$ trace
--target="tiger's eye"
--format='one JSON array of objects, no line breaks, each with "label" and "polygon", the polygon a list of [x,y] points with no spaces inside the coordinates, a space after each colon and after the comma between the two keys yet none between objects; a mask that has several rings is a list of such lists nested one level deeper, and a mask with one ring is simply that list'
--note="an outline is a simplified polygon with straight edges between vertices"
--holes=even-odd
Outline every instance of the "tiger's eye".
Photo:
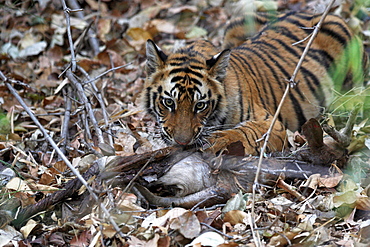
[{"label": "tiger's eye", "polygon": [[173,100],[169,98],[165,98],[164,100],[163,98],[163,104],[167,107],[171,108],[174,107],[174,101]]},{"label": "tiger's eye", "polygon": [[206,103],[202,101],[198,102],[197,102],[195,106],[195,111],[199,112],[205,110],[207,106],[207,103]]}]

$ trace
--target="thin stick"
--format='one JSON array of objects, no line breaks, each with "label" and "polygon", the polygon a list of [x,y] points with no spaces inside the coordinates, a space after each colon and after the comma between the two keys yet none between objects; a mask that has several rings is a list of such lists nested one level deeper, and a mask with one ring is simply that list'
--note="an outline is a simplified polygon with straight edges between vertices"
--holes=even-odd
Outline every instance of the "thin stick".
[{"label": "thin stick", "polygon": [[67,153],[66,148],[69,135],[68,130],[68,125],[70,121],[70,118],[72,106],[71,93],[72,95],[72,89],[69,85],[68,87],[63,89],[64,99],[66,103],[65,111],[61,131],[62,144],[62,149],[63,153]]},{"label": "thin stick", "polygon": [[[279,116],[282,106],[285,100],[288,95],[290,88],[296,85],[295,79],[302,64],[304,59],[308,52],[313,42],[319,31],[324,20],[328,14],[331,8],[335,1],[336,0],[331,0],[327,7],[322,15],[320,20],[316,26],[300,59],[295,69],[291,78],[290,79],[282,98],[276,111],[271,124],[268,130],[264,136],[264,144],[261,150],[257,169],[255,179],[253,184],[252,197],[252,204],[251,208],[252,220],[253,224],[257,229],[255,222],[254,215],[255,201],[257,185],[258,185],[259,175],[261,168],[262,161],[264,153],[266,149],[270,135],[271,135],[272,129]],[[254,243],[258,246],[261,246],[260,237],[258,236]],[[258,230],[257,233],[258,235]]]},{"label": "thin stick", "polygon": [[[99,143],[104,143],[103,133],[102,132],[98,125],[98,123],[93,112],[91,104],[87,97],[84,93],[84,90],[81,84],[75,77],[71,70],[66,70],[66,75],[69,80],[74,86],[77,90],[77,92],[79,95],[79,97],[83,104],[93,126],[99,141]],[[88,128],[88,125],[85,127]]]},{"label": "thin stick", "polygon": [[65,14],[67,27],[67,35],[70,46],[71,60],[71,68],[73,72],[76,70],[76,59],[73,46],[73,42],[71,33],[70,22],[70,18],[69,13],[72,12],[80,11],[83,9],[73,10],[72,10],[66,6],[66,4],[64,0],[61,0],[61,2],[63,6],[63,10]]},{"label": "thin stick", "polygon": [[106,125],[106,130],[108,134],[108,140],[110,145],[113,146],[113,141],[111,129],[109,127],[109,121],[107,111],[105,105],[105,103],[103,99],[102,94],[95,85],[94,80],[91,80],[90,76],[88,74],[82,67],[78,66],[77,65],[78,70],[82,72],[88,80],[90,84],[94,94],[98,101],[102,109],[102,111],[105,127]]},{"label": "thin stick", "polygon": [[59,156],[87,189],[94,200],[99,204],[103,211],[106,215],[109,221],[122,238],[126,238],[127,237],[123,234],[118,226],[103,203],[100,202],[98,197],[93,191],[86,181],[75,167],[71,163],[47,132],[46,130],[34,115],[31,110],[19,95],[12,85],[8,81],[7,77],[0,71],[0,77],[4,82],[7,87],[12,94],[18,101],[33,121],[38,127],[43,134],[45,138],[50,144],[58,154]]},{"label": "thin stick", "polygon": [[[90,47],[92,48],[93,56],[96,56],[99,52],[99,42],[97,38],[96,37],[97,35],[95,34],[93,29],[89,28],[88,27],[87,34],[87,35]],[[68,5],[73,9],[79,9],[81,8],[79,4],[76,0],[66,0],[68,1]],[[86,19],[82,11],[78,11],[80,12],[76,12],[75,15],[82,20]]]}]

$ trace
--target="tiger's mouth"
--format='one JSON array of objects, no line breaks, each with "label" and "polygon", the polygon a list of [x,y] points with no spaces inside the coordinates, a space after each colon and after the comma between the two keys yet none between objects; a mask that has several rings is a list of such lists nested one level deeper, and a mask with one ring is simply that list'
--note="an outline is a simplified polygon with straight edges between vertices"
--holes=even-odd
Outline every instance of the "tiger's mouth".
[{"label": "tiger's mouth", "polygon": [[177,130],[176,128],[171,131],[168,127],[162,127],[161,136],[162,134],[162,139],[169,145],[173,145],[188,146],[193,145],[199,142],[201,142],[203,131],[203,127],[199,127],[191,133],[191,131],[187,131]]}]

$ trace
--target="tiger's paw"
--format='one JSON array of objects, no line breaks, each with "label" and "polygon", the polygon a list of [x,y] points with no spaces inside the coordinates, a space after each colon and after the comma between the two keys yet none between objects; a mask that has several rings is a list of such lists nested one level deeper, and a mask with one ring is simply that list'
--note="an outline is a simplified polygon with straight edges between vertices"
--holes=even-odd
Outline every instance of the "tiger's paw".
[{"label": "tiger's paw", "polygon": [[208,141],[209,145],[203,151],[210,152],[217,155],[220,154],[225,154],[243,156],[247,154],[246,151],[244,143],[243,145],[243,140],[234,135],[227,130],[223,131],[219,131],[215,132],[208,138]]}]

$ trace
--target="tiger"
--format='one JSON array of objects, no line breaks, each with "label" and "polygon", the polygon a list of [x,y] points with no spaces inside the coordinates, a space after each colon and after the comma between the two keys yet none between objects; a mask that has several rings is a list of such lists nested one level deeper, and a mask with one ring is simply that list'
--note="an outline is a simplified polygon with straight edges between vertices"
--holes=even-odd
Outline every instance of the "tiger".
[{"label": "tiger", "polygon": [[[221,49],[205,39],[195,41],[168,55],[150,39],[146,44],[146,76],[141,101],[147,112],[156,118],[159,125],[162,138],[168,145],[193,146],[200,146],[206,151],[217,153],[231,151],[233,145],[238,144],[242,149],[243,155],[259,155],[262,145],[261,139],[270,127],[274,115],[290,78],[306,46],[308,38],[322,16],[296,12],[292,12],[273,17],[253,17],[262,28],[254,34],[250,32],[240,33],[241,28],[246,22],[240,20],[232,22],[226,30],[224,45]],[[282,151],[286,146],[286,130],[297,131],[308,119],[316,117],[330,104],[334,85],[352,85],[363,82],[367,59],[362,45],[351,45],[355,42],[361,43],[353,34],[343,19],[331,13],[325,19],[305,58],[296,78],[297,85],[290,92],[272,129],[266,152]],[[232,30],[237,30],[237,34],[233,35]]]}]

